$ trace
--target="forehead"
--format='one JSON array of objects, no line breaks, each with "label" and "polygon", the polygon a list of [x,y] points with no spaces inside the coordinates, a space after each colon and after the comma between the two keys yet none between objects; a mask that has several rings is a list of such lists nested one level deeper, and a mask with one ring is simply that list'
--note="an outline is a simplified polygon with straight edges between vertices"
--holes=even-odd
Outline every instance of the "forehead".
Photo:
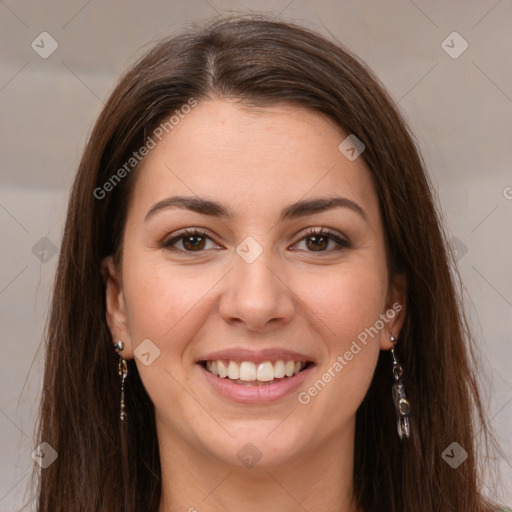
[{"label": "forehead", "polygon": [[335,192],[365,205],[370,217],[378,214],[376,195],[370,174],[362,158],[350,161],[337,148],[348,135],[333,121],[321,113],[289,104],[280,104],[269,107],[247,108],[230,99],[201,101],[187,114],[182,116],[169,132],[145,158],[135,185],[136,189],[130,210],[139,217],[144,215],[153,203],[173,195],[190,195],[205,196],[230,205],[242,214],[255,215],[304,198],[331,195]]}]

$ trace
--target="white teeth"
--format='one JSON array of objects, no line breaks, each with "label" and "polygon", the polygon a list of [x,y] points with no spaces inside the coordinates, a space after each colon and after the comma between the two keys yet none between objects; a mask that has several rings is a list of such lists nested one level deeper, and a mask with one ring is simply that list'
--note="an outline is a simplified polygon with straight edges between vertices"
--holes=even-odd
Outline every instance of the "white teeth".
[{"label": "white teeth", "polygon": [[239,380],[248,382],[253,381],[268,382],[286,377],[291,377],[303,370],[307,363],[290,360],[286,361],[282,360],[277,360],[274,364],[270,361],[261,362],[257,365],[249,361],[242,361],[240,364],[234,361],[217,360],[215,361],[207,361],[205,366],[207,370],[221,378],[228,378],[235,381]]},{"label": "white teeth", "polygon": [[275,377],[275,373],[274,368],[271,362],[267,361],[258,365],[257,372],[257,380],[265,382],[268,381],[272,381]]},{"label": "white teeth", "polygon": [[232,380],[236,380],[240,379],[240,368],[238,364],[233,361],[230,361],[227,370],[227,374],[228,378]]},{"label": "white teeth", "polygon": [[283,360],[279,360],[275,362],[274,371],[274,378],[283,378],[285,375],[285,364]]},{"label": "white teeth", "polygon": [[[256,380],[257,375],[257,371],[256,366],[253,362],[247,362],[245,361],[240,364],[239,379],[245,381],[251,381]],[[230,361],[230,366],[232,364],[237,364]]]},{"label": "white teeth", "polygon": [[217,363],[217,369],[218,373],[212,372],[214,375],[218,375],[220,378],[224,378],[228,376],[227,368],[225,364],[222,360],[218,360]]}]

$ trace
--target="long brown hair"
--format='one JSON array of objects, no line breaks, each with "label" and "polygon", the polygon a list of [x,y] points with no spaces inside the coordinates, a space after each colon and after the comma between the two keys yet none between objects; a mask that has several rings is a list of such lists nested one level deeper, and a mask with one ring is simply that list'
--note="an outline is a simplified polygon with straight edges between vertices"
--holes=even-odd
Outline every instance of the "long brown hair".
[{"label": "long brown hair", "polygon": [[[139,165],[117,181],[111,180],[161,122],[192,99],[231,97],[248,106],[264,106],[286,101],[327,114],[347,133],[354,134],[366,145],[363,157],[376,184],[393,272],[404,272],[408,289],[406,317],[396,352],[405,369],[405,387],[412,406],[412,439],[399,442],[391,393],[390,353],[381,351],[372,384],[357,413],[354,474],[355,494],[364,512],[430,511],[487,512],[496,508],[481,492],[477,433],[482,433],[487,448],[489,433],[477,383],[475,346],[463,311],[454,263],[425,167],[408,126],[378,80],[362,62],[341,45],[298,25],[253,15],[215,19],[203,27],[193,27],[154,46],[120,80],[101,113],[86,146],[70,196],[47,331],[45,373],[37,442],[48,442],[58,453],[58,459],[38,477],[38,508],[40,512],[98,511],[156,512],[160,501],[161,474],[153,407],[131,359],[126,387],[126,409],[138,414],[129,414],[123,426],[119,419],[120,382],[105,313],[105,288],[99,265],[103,257],[114,253],[118,264],[128,203]],[[454,440],[468,452],[468,459],[455,470],[442,459],[442,453]],[[109,193],[94,193],[110,179]]]}]

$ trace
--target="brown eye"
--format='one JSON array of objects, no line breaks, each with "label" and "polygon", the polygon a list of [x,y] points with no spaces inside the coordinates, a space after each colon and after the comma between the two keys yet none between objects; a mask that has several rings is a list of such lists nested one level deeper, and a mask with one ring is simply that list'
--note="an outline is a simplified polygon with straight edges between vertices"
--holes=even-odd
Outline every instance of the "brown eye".
[{"label": "brown eye", "polygon": [[189,252],[202,252],[207,249],[204,247],[209,239],[211,242],[211,238],[201,231],[195,230],[186,230],[168,240],[164,241],[161,245],[161,247],[174,251]]},{"label": "brown eye", "polygon": [[[317,228],[313,228],[308,230],[300,241],[300,242],[304,241],[306,247],[308,252],[325,253],[329,254],[342,249],[351,247],[350,243],[331,231],[323,228],[319,229]],[[330,241],[331,242],[338,246],[338,249],[334,248],[333,250],[326,250],[329,246]]]},{"label": "brown eye", "polygon": [[190,236],[182,237],[182,243],[186,250],[193,250],[200,249],[198,250],[204,249],[205,242],[205,238],[197,235],[188,235]]},{"label": "brown eye", "polygon": [[307,246],[315,251],[318,249],[321,250],[326,249],[329,244],[329,238],[325,236],[321,235],[313,235],[315,236],[310,236],[305,239],[308,240],[312,242],[311,244],[306,243]]},{"label": "brown eye", "polygon": [[[347,248],[351,247],[350,243],[342,238],[332,231],[324,229],[313,228],[307,231],[300,241],[304,241],[306,247],[306,251],[312,253],[324,253],[328,254],[339,251],[343,248]],[[189,253],[200,253],[209,250],[206,246],[208,241],[214,242],[205,232],[193,229],[189,229],[181,232],[170,239],[163,242],[160,247],[176,252]],[[329,245],[332,241],[338,249],[334,247],[332,250],[328,250]]]}]

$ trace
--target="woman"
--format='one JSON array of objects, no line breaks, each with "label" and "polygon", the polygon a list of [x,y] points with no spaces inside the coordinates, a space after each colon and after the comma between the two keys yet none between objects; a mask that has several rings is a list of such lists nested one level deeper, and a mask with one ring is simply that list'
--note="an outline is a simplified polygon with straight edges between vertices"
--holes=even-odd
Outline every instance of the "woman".
[{"label": "woman", "polygon": [[319,35],[295,25],[253,16],[221,20],[158,43],[122,78],[101,113],[86,147],[71,194],[50,317],[39,439],[52,447],[59,457],[41,472],[38,511],[258,511],[490,511],[498,508],[481,494],[476,433],[488,434],[473,367],[473,346],[450,270],[451,259],[424,166],[405,123],[380,83],[356,57]]}]

